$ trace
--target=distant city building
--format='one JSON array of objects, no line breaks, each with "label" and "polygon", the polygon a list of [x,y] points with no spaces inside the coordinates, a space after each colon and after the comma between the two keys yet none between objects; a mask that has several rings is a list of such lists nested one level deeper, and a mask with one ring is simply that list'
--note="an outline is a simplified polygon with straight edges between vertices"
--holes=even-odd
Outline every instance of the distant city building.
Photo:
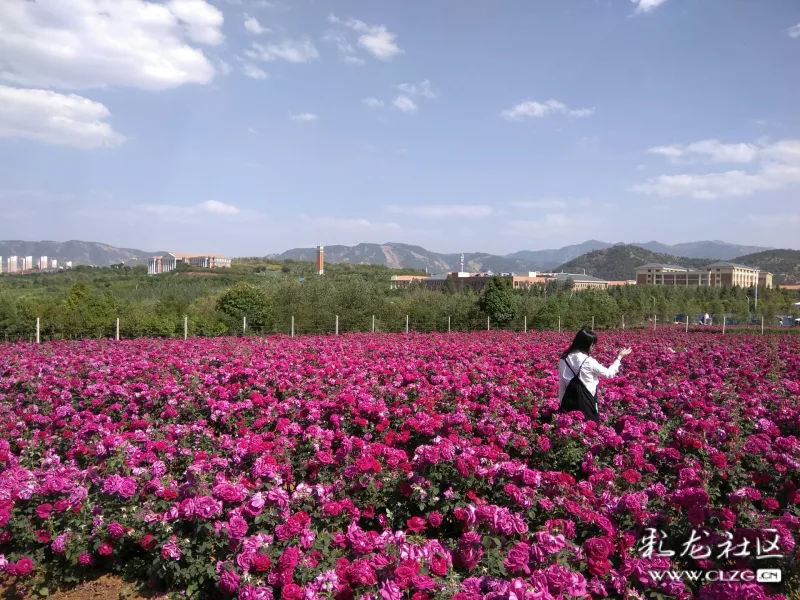
[{"label": "distant city building", "polygon": [[52,259],[50,262],[50,268],[55,269],[59,268],[58,267],[58,263],[57,259]]},{"label": "distant city building", "polygon": [[65,265],[67,269],[71,269],[73,265],[72,261],[66,261]]},{"label": "distant city building", "polygon": [[[427,288],[435,290],[443,289],[447,286],[449,281],[456,290],[467,288],[479,293],[483,290],[489,280],[495,277],[509,281],[514,289],[527,289],[539,284],[546,284],[551,281],[561,281],[572,280],[574,289],[606,288],[608,284],[605,280],[583,275],[562,274],[551,274],[529,272],[528,275],[519,275],[508,273],[496,275],[490,272],[483,273],[453,272],[422,278]],[[404,279],[410,276],[394,276],[393,281],[393,287],[408,287]]]},{"label": "distant city building", "polygon": [[162,256],[149,257],[148,262],[148,274],[156,274],[169,272],[175,270],[179,264],[188,264],[205,268],[229,268],[231,265],[231,259],[215,254],[188,254],[168,253]]},{"label": "distant city building", "polygon": [[5,272],[12,273],[16,273],[18,270],[18,256],[9,256],[7,259],[7,271]]},{"label": "distant city building", "polygon": [[713,287],[730,286],[753,287],[757,284],[772,288],[772,274],[768,272],[762,272],[756,268],[725,261],[720,261],[709,265],[702,269],[685,267],[678,265],[655,263],[649,263],[636,268],[636,283],[642,285],[671,285],[694,286],[708,286]]},{"label": "distant city building", "polygon": [[4,272],[3,271],[3,263],[2,256],[0,256],[0,273]]},{"label": "distant city building", "polygon": [[48,257],[46,256],[41,256],[39,260],[39,264],[38,265],[40,270],[44,270],[48,268]]},{"label": "distant city building", "polygon": [[608,286],[611,287],[621,286],[628,285],[633,285],[637,284],[635,279],[633,280],[616,280],[608,281]]},{"label": "distant city building", "polygon": [[319,276],[324,274],[324,248],[322,244],[320,244],[317,249],[316,262],[315,268]]},{"label": "distant city building", "polygon": [[22,270],[24,271],[28,271],[33,269],[33,257],[31,256],[26,256],[23,260],[23,265]]},{"label": "distant city building", "polygon": [[425,281],[429,276],[409,275],[396,275],[391,277],[390,289],[403,289],[407,288],[415,282]]}]

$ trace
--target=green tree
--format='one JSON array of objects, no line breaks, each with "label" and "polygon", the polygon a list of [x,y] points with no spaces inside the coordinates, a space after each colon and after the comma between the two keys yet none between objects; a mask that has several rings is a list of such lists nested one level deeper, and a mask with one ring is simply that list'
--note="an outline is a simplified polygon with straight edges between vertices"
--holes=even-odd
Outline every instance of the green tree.
[{"label": "green tree", "polygon": [[264,289],[249,283],[240,282],[236,284],[227,290],[218,298],[216,306],[217,310],[227,317],[232,328],[238,327],[243,317],[247,318],[249,324],[255,329],[261,329],[272,326],[273,316],[273,307],[269,296]]},{"label": "green tree", "polygon": [[510,280],[504,278],[494,277],[487,282],[479,301],[479,308],[497,325],[502,327],[510,323],[516,317],[516,305]]}]

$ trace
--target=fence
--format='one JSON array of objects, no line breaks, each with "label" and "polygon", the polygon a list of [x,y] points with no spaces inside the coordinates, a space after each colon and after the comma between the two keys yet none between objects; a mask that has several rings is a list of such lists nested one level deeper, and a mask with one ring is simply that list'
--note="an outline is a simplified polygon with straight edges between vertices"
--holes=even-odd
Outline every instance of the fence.
[{"label": "fence", "polygon": [[330,319],[308,319],[301,321],[292,316],[278,320],[267,326],[250,323],[245,316],[238,326],[226,326],[209,327],[201,320],[196,321],[185,316],[179,321],[163,323],[158,328],[130,327],[119,318],[108,324],[101,324],[89,329],[73,329],[69,331],[57,331],[37,317],[34,322],[21,324],[13,328],[0,329],[0,342],[26,341],[38,343],[51,340],[110,339],[120,340],[146,337],[167,338],[214,337],[231,335],[244,336],[288,335],[292,337],[304,335],[339,335],[351,333],[437,333],[505,330],[523,333],[530,331],[556,330],[574,331],[581,327],[604,330],[682,330],[688,333],[700,331],[715,331],[723,334],[747,332],[764,334],[779,331],[796,331],[800,334],[800,328],[777,327],[764,320],[746,325],[731,324],[727,317],[711,316],[708,324],[694,323],[687,317],[681,321],[660,322],[656,316],[631,320],[622,315],[618,322],[610,323],[605,319],[572,315],[520,316],[500,327],[487,316],[477,315],[455,319],[451,316],[436,318],[409,315],[379,318],[375,315],[346,317],[335,315]]}]

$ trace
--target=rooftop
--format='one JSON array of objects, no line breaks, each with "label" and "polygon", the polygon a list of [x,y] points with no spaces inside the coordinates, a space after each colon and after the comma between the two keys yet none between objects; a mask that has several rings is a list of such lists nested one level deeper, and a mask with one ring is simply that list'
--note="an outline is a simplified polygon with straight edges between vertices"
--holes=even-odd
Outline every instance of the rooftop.
[{"label": "rooftop", "polygon": [[606,280],[591,276],[587,275],[579,274],[555,273],[553,274],[549,274],[546,276],[555,278],[561,280],[566,280],[570,279],[576,282],[606,282]]},{"label": "rooftop", "polygon": [[654,268],[667,269],[687,271],[691,270],[686,267],[679,265],[668,264],[658,263],[649,263],[638,267],[639,269],[646,268]]},{"label": "rooftop", "polygon": [[719,267],[730,267],[746,269],[751,270],[758,270],[758,268],[736,263],[731,262],[727,261],[719,261],[706,266],[706,268]]}]

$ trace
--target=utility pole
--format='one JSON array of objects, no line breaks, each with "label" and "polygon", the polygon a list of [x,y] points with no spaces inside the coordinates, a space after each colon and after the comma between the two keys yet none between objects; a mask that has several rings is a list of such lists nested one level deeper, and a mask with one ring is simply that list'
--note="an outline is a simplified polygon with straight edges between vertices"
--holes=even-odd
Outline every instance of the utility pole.
[{"label": "utility pole", "polygon": [[490,329],[490,317],[487,316],[487,331],[491,330]]},{"label": "utility pole", "polygon": [[687,313],[686,318],[685,332],[688,333],[689,323],[689,317]]},{"label": "utility pole", "polygon": [[335,334],[338,335],[339,333],[339,319],[338,315],[336,315],[335,320]]},{"label": "utility pole", "polygon": [[375,315],[373,315],[372,318],[372,333],[375,333]]},{"label": "utility pole", "polygon": [[293,339],[294,335],[294,316],[291,316],[291,336]]},{"label": "utility pole", "polygon": [[524,319],[524,333],[528,332],[527,331],[527,316],[525,316]]},{"label": "utility pole", "polygon": [[36,319],[36,345],[40,344],[40,319],[38,316]]},{"label": "utility pole", "polygon": [[448,316],[448,333],[452,332],[451,331],[451,316]]},{"label": "utility pole", "polygon": [[723,335],[725,334],[726,324],[726,315],[723,314],[723,327],[722,331]]},{"label": "utility pole", "polygon": [[409,315],[407,315],[406,318],[406,324],[405,331],[407,335],[409,332]]},{"label": "utility pole", "polygon": [[243,316],[243,336],[246,335],[246,316]]},{"label": "utility pole", "polygon": [[561,318],[559,314],[558,319],[558,331],[561,332]]},{"label": "utility pole", "polygon": [[188,336],[188,316],[184,315],[184,340],[186,340]]},{"label": "utility pole", "polygon": [[624,331],[625,327],[625,317],[623,313],[622,318],[622,328]]},{"label": "utility pole", "polygon": [[763,336],[764,332],[764,318],[762,314],[761,321],[761,333]]},{"label": "utility pole", "polygon": [[119,326],[119,318],[116,318],[116,330],[115,337],[116,341],[119,341],[120,337]]}]

